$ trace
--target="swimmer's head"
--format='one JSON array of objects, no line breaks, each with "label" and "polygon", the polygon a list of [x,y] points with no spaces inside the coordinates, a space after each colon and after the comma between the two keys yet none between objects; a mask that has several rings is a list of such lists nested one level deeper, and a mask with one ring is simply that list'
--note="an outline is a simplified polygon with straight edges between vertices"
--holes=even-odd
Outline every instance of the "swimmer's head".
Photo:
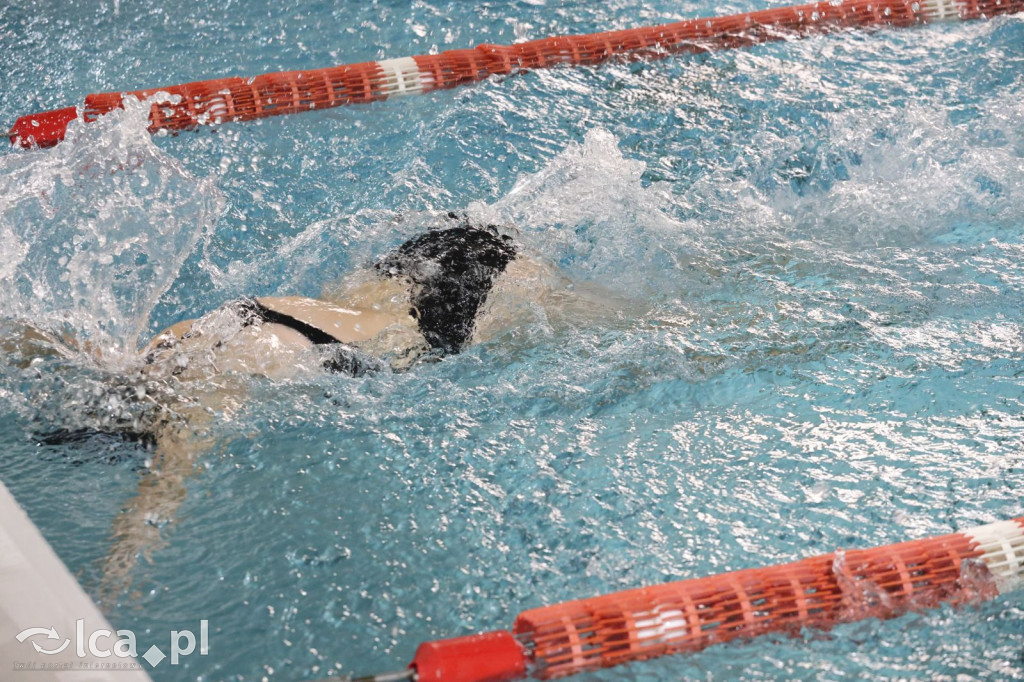
[{"label": "swimmer's head", "polygon": [[376,263],[374,269],[383,279],[404,279],[411,282],[410,306],[423,334],[431,346],[443,353],[457,353],[471,337],[476,316],[495,280],[516,257],[518,249],[510,237],[501,235],[491,225],[484,228],[465,224],[453,228],[433,230],[411,239]]}]

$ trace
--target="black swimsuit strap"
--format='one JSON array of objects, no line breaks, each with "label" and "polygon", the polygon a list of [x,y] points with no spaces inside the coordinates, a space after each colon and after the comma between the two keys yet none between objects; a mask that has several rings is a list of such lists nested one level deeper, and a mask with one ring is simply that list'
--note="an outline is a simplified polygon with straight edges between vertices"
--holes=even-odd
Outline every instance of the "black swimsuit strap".
[{"label": "black swimsuit strap", "polygon": [[243,320],[243,324],[247,326],[259,322],[277,324],[290,328],[306,337],[312,344],[317,345],[337,344],[342,342],[318,328],[288,315],[273,310],[262,304],[254,298],[242,298],[236,304],[237,310]]},{"label": "black swimsuit strap", "polygon": [[253,298],[243,298],[234,303],[235,309],[241,318],[243,326],[247,326],[262,323],[269,323],[282,325],[300,333],[316,346],[328,346],[332,347],[323,360],[323,367],[330,372],[359,376],[382,370],[382,364],[379,360],[369,357],[314,326],[308,324],[288,315],[274,311]]}]

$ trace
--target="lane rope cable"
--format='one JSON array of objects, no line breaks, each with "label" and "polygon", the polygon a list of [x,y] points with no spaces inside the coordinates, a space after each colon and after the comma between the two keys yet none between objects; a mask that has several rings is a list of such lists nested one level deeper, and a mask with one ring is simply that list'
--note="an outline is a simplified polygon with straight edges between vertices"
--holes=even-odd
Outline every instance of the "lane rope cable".
[{"label": "lane rope cable", "polygon": [[142,100],[166,92],[171,101],[151,105],[149,132],[182,130],[226,122],[250,120],[352,104],[364,104],[399,96],[419,94],[480,81],[490,76],[553,67],[561,64],[592,65],[626,54],[642,57],[662,57],[675,53],[692,53],[743,47],[847,29],[891,27],[901,28],[934,22],[975,20],[1024,11],[1024,0],[834,0],[710,18],[697,18],[663,25],[572,36],[552,37],[505,46],[484,43],[475,48],[311,70],[270,73],[248,78],[233,77],[125,92],[89,94],[81,107],[73,106],[20,117],[8,134],[13,145],[50,147],[64,138],[68,124],[80,116],[87,122],[120,107],[127,96]]},{"label": "lane rope cable", "polygon": [[1024,516],[945,535],[866,549],[839,551],[788,563],[651,586],[537,608],[518,614],[511,631],[503,630],[422,643],[406,671],[359,678],[361,682],[412,680],[419,682],[502,682],[526,677],[545,680],[667,655],[697,652],[709,646],[771,633],[798,635],[803,627],[825,630],[840,624],[871,618],[884,619],[946,603],[956,606],[981,602],[1024,586]]}]

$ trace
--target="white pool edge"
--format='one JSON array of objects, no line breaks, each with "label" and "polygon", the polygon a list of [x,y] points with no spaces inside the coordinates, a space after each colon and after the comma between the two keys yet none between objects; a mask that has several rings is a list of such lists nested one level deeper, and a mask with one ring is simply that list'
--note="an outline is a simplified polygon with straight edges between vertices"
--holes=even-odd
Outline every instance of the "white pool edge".
[{"label": "white pool edge", "polygon": [[[0,481],[0,679],[29,682],[151,682],[144,669],[112,669],[127,664],[147,665],[142,660],[90,653],[87,641],[80,643],[85,656],[78,656],[79,643],[76,633],[76,621],[83,620],[82,630],[86,638],[100,630],[115,631],[110,625],[5,486]],[[115,637],[98,637],[95,647],[101,654],[114,647]],[[55,629],[57,638],[38,632],[31,634],[24,633],[30,628]],[[37,647],[47,651],[64,647],[60,653],[49,654],[38,652]]]}]

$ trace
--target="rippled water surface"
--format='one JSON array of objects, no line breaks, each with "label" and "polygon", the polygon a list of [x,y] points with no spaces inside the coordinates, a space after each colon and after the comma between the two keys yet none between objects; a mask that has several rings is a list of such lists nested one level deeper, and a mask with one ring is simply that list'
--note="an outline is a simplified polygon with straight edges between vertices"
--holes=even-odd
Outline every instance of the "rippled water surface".
[{"label": "rippled water surface", "polygon": [[[1,375],[0,475],[89,593],[100,599],[102,567],[116,518],[144,477],[150,452],[140,444],[93,436],[67,443],[43,438],[107,419],[124,406],[103,390],[153,332],[241,294],[319,294],[323,286],[415,234],[450,209],[505,225],[582,287],[598,289],[615,301],[613,312],[566,328],[538,313],[485,345],[403,374],[248,381],[245,407],[219,424],[172,520],[160,519],[163,543],[132,572],[133,586],[102,602],[113,625],[138,632],[140,650],[209,618],[211,653],[152,670],[154,680],[288,680],[402,668],[420,641],[510,626],[517,612],[538,604],[944,532],[1024,514],[1024,310],[1024,19],[1005,18],[898,32],[848,33],[733,52],[532,73],[420,97],[150,139],[139,107],[72,130],[68,142],[50,151],[0,151],[0,301],[8,334],[18,318],[90,341],[94,354],[24,363],[11,351]],[[518,2],[236,2],[174,7],[152,1],[0,6],[0,121],[80,101],[86,93],[350,62],[763,8],[749,3],[522,0]],[[1019,592],[964,611],[948,609],[727,646],[581,677],[585,679],[1024,679],[1024,617]]]}]

